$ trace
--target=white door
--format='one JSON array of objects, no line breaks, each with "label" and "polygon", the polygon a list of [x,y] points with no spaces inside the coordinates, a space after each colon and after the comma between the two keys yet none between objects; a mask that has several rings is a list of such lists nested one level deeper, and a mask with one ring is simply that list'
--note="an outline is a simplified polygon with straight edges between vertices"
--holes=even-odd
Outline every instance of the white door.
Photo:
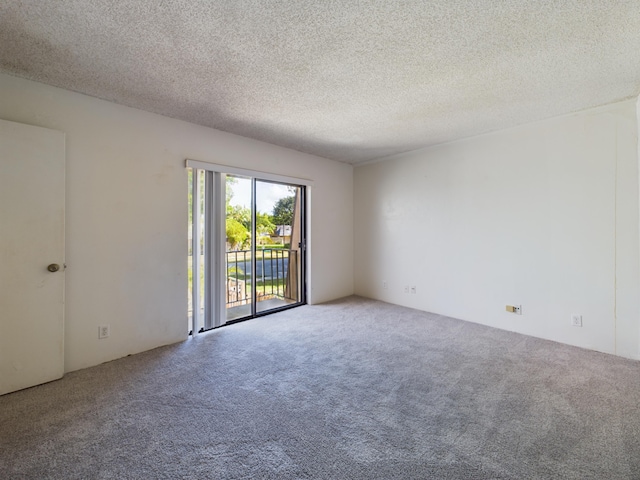
[{"label": "white door", "polygon": [[[62,132],[0,120],[0,395],[60,378],[64,371],[64,230],[65,136]],[[52,272],[47,269],[55,270],[57,264],[60,270]]]}]

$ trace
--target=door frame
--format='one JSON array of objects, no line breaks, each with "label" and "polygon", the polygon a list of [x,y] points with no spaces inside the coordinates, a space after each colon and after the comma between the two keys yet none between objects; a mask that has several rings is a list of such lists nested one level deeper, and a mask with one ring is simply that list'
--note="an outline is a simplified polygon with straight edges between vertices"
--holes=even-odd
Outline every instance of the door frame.
[{"label": "door frame", "polygon": [[[193,170],[193,212],[197,212],[198,198],[198,171],[204,171],[205,183],[204,214],[206,220],[204,226],[204,314],[200,316],[200,306],[199,289],[193,283],[193,327],[190,333],[194,335],[215,328],[259,317],[305,304],[307,300],[308,272],[308,237],[310,221],[309,191],[313,184],[312,180],[222,165],[190,159],[186,159],[185,166]],[[289,185],[301,188],[301,204],[300,208],[301,226],[300,268],[301,300],[293,304],[258,312],[256,308],[256,283],[252,280],[251,315],[226,321],[226,296],[223,291],[226,287],[225,233],[226,175],[250,178],[252,182],[252,235],[255,236],[256,224],[256,213],[254,208],[256,180]],[[194,222],[192,243],[193,263],[193,279],[199,279],[199,274],[195,258],[199,250],[200,237],[197,222]],[[252,241],[252,277],[256,272],[256,241]]]}]

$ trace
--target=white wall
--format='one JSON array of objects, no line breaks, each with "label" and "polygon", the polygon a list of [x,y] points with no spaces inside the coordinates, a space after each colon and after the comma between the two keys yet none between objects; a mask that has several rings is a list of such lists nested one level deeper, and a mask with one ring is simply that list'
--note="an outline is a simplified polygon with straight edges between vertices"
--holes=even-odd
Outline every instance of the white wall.
[{"label": "white wall", "polygon": [[[6,75],[0,75],[0,119],[65,131],[67,142],[66,307],[65,370],[70,371],[185,339],[187,328],[187,182],[184,161],[188,158],[313,180],[311,207],[310,304],[353,294],[353,179],[351,166],[289,150]],[[111,324],[111,338],[98,341],[98,324]]]},{"label": "white wall", "polygon": [[[639,345],[639,225],[637,125],[635,101],[628,101],[436,147],[356,168],[354,173],[355,243],[355,277],[357,294],[505,329],[638,359]],[[523,316],[505,312],[505,304],[522,304]],[[583,314],[583,328],[570,326],[571,313]],[[404,285],[416,285],[417,294],[404,294]]]}]

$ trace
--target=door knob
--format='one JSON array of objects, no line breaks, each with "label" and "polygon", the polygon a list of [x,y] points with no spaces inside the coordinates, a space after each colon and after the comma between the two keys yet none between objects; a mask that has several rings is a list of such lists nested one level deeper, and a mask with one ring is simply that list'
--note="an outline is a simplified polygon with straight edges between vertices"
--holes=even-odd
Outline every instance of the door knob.
[{"label": "door knob", "polygon": [[49,266],[48,264],[47,270],[50,272],[56,272],[60,270],[60,266],[57,264],[50,264]]}]

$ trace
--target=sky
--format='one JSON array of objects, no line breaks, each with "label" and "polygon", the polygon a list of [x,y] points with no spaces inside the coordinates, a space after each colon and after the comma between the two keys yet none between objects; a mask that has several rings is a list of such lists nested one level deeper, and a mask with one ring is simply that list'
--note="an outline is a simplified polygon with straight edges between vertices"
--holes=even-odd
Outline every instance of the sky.
[{"label": "sky", "polygon": [[[286,185],[257,181],[256,188],[257,212],[272,214],[274,206],[278,199],[292,195]],[[229,204],[236,206],[243,206],[249,208],[251,203],[251,180],[243,178],[237,178],[237,182],[226,188],[232,188],[233,194]]]}]

